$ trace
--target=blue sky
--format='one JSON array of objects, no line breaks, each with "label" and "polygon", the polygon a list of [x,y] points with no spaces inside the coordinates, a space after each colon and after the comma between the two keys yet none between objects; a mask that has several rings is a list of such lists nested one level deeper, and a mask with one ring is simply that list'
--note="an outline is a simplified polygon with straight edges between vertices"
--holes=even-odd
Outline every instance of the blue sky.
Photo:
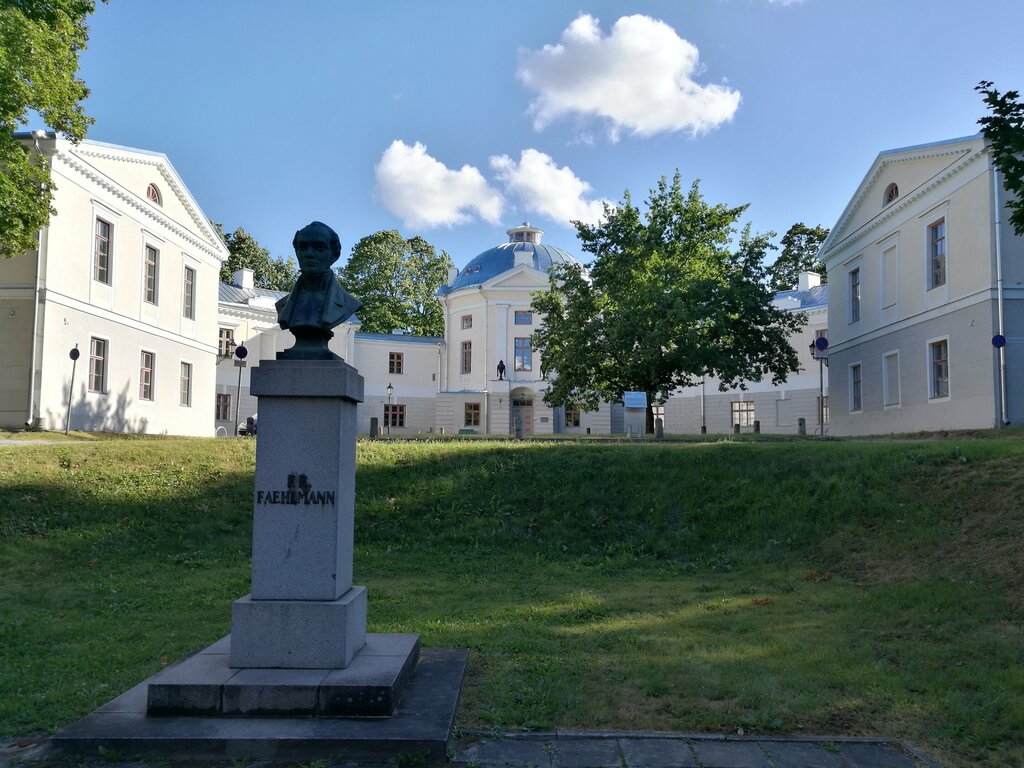
[{"label": "blue sky", "polygon": [[421,235],[450,254],[457,266],[505,239],[504,230],[526,219],[545,230],[545,241],[582,256],[569,218],[595,216],[602,200],[618,201],[626,187],[640,200],[661,176],[680,170],[686,184],[697,177],[709,203],[750,204],[746,217],[756,230],[783,233],[795,221],[832,226],[878,151],[973,134],[984,106],[972,87],[982,78],[1002,89],[1024,89],[1024,51],[1019,43],[1024,4],[1008,0],[789,0],[652,0],[645,2],[518,0],[374,1],[280,0],[111,0],[92,16],[89,48],[81,57],[81,74],[92,91],[85,108],[96,120],[88,138],[166,153],[208,216],[231,230],[242,225],[276,256],[288,253],[294,230],[318,218],[341,234],[344,260],[355,240],[383,228]]}]

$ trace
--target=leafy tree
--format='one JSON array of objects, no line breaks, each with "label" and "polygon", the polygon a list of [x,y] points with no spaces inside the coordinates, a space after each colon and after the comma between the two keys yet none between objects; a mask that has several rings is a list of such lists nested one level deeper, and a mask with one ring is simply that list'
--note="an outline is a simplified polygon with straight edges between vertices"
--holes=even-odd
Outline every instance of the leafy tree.
[{"label": "leafy tree", "polygon": [[233,233],[224,234],[221,224],[214,224],[222,236],[229,251],[229,258],[221,265],[220,278],[222,282],[230,283],[236,270],[246,268],[253,270],[254,284],[258,287],[272,290],[289,291],[294,287],[297,278],[298,268],[294,257],[282,258],[272,258],[268,249],[261,247],[253,236],[239,226]]},{"label": "leafy tree", "polygon": [[[569,403],[592,410],[602,401],[619,401],[625,391],[645,391],[650,405],[664,402],[675,388],[695,384],[705,374],[719,377],[722,390],[770,375],[775,383],[785,381],[787,374],[799,368],[796,354],[787,339],[806,320],[773,307],[764,260],[774,233],[754,235],[746,225],[735,244],[736,223],[746,207],[711,206],[702,198],[696,181],[684,195],[678,170],[670,184],[663,177],[648,198],[646,216],[633,204],[628,191],[617,208],[606,205],[602,221],[594,226],[574,221],[584,251],[595,255],[589,276],[573,264],[552,269],[549,292],[534,294],[533,309],[546,317],[540,329],[534,332],[533,343],[541,355],[542,372],[551,382],[544,401],[554,406]],[[648,407],[648,431],[653,429],[652,410]]]},{"label": "leafy tree", "polygon": [[337,273],[342,286],[364,303],[359,315],[363,331],[389,333],[396,329],[421,335],[442,336],[444,331],[443,309],[435,294],[445,282],[452,263],[446,252],[437,253],[434,246],[419,236],[405,240],[395,229],[375,233],[359,240],[352,249],[348,262]]},{"label": "leafy tree", "polygon": [[790,290],[797,285],[800,273],[806,271],[817,272],[822,278],[822,283],[828,281],[824,263],[815,259],[822,244],[829,235],[830,230],[819,225],[812,228],[799,221],[789,229],[780,241],[782,251],[771,267],[771,286],[773,291],[781,291]]},{"label": "leafy tree", "polygon": [[56,211],[51,206],[53,187],[47,159],[38,152],[15,139],[13,133],[17,128],[28,124],[30,112],[36,112],[48,126],[75,142],[82,140],[93,120],[84,113],[81,103],[89,93],[85,85],[77,76],[79,52],[85,49],[88,36],[86,17],[96,9],[94,0],[22,0],[0,4],[0,257],[10,258],[36,247],[36,234]]},{"label": "leafy tree", "polygon": [[1018,236],[1024,235],[1024,107],[1018,91],[1013,90],[1000,94],[991,81],[981,81],[974,89],[984,96],[984,101],[992,113],[979,119],[983,134],[991,147],[995,165],[1003,174],[1005,187],[1015,194],[1015,199],[1008,202],[1006,207],[1011,211],[1009,221]]}]

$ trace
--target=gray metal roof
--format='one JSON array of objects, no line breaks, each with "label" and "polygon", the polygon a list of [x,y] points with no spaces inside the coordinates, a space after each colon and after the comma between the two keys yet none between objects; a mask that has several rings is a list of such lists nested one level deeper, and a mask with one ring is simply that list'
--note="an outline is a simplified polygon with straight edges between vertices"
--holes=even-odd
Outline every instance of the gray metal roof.
[{"label": "gray metal roof", "polygon": [[799,302],[801,310],[827,307],[828,301],[828,284],[813,287],[805,291],[793,290],[779,292],[774,295],[774,300],[794,299]]},{"label": "gray metal roof", "polygon": [[391,334],[357,331],[354,335],[356,340],[375,340],[392,342],[397,343],[411,343],[436,345],[444,342],[443,337],[421,336],[410,334]]},{"label": "gray metal roof", "polygon": [[265,298],[269,298],[275,301],[283,296],[287,295],[287,292],[260,288],[248,289],[244,289],[234,285],[223,283],[219,283],[219,301],[229,303],[248,305],[250,299],[260,297]]},{"label": "gray metal roof", "polygon": [[578,259],[567,252],[554,246],[529,242],[506,242],[483,252],[471,260],[460,272],[454,283],[440,288],[438,294],[443,295],[459,289],[478,285],[514,268],[516,254],[525,252],[531,257],[530,266],[546,273],[553,265],[565,263],[581,265]]}]

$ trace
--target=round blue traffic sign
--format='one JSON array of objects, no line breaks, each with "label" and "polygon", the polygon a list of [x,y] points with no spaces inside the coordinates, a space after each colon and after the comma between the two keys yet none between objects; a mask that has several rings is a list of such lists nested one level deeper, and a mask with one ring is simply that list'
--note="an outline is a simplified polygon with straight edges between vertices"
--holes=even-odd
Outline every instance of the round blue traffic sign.
[{"label": "round blue traffic sign", "polygon": [[826,337],[822,336],[815,339],[815,348],[819,351],[824,351],[829,347],[829,343]]},{"label": "round blue traffic sign", "polygon": [[70,350],[69,354],[70,360],[76,361],[81,356],[76,344],[76,347]]},{"label": "round blue traffic sign", "polygon": [[1003,348],[1006,344],[1006,338],[1001,334],[996,334],[992,339],[992,344],[997,348]]},{"label": "round blue traffic sign", "polygon": [[247,348],[243,345],[238,345],[235,349],[234,355],[240,360],[244,360],[247,356],[248,352]]}]

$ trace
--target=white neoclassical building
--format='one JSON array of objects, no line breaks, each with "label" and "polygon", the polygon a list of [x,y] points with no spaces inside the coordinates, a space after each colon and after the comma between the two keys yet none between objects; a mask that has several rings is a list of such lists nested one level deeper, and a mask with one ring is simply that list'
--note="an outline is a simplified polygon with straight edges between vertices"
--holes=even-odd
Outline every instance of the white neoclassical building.
[{"label": "white neoclassical building", "polygon": [[[547,406],[542,400],[548,384],[541,375],[539,353],[532,347],[532,334],[542,319],[531,310],[532,293],[548,288],[548,269],[559,263],[580,263],[568,252],[542,242],[543,231],[526,223],[507,230],[508,240],[475,256],[461,270],[452,270],[447,284],[437,292],[446,318],[443,338],[361,332],[356,316],[336,328],[330,348],[359,370],[365,381],[365,400],[356,411],[360,432],[370,432],[374,418],[381,432],[396,435],[425,434],[615,434],[630,430],[628,414],[622,403],[604,404],[594,413]],[[715,381],[677,392],[663,408],[667,432],[699,432],[702,424],[711,432],[753,431],[756,421],[762,432],[812,433],[819,428],[819,393],[827,393],[827,376],[807,348],[815,337],[827,333],[827,289],[812,272],[803,274],[800,285],[775,297],[777,307],[808,314],[809,323],[793,341],[805,364],[783,387],[751,382],[745,388],[719,392]],[[220,354],[216,390],[218,434],[233,434],[238,424],[256,411],[257,401],[248,394],[249,369],[292,344],[291,335],[279,329],[274,303],[283,293],[254,288],[250,271],[240,269],[231,285],[221,285],[219,322]],[[247,348],[244,365],[231,354],[239,343]]]},{"label": "white neoclassical building", "polygon": [[55,186],[53,205],[57,213],[39,233],[37,249],[10,260],[0,260],[0,316],[3,320],[4,365],[0,371],[0,428],[36,425],[53,430],[65,429],[70,410],[70,427],[77,430],[212,435],[218,319],[218,271],[228,251],[165,155],[92,141],[75,144],[43,132],[17,135],[29,150],[47,156]]},{"label": "white neoclassical building", "polygon": [[1024,239],[1015,236],[1006,219],[1007,194],[982,135],[880,152],[822,247],[820,257],[826,262],[832,288],[829,300],[832,389],[831,416],[835,433],[852,435],[963,428],[989,428],[1024,420]]}]

